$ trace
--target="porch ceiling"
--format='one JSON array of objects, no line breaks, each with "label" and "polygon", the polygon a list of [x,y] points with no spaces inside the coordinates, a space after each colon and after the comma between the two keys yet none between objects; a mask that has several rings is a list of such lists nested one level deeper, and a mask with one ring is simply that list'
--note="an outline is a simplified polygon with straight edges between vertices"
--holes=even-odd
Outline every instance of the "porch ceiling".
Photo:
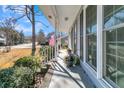
[{"label": "porch ceiling", "polygon": [[55,16],[57,20],[57,24],[58,28],[57,30],[62,32],[66,32],[69,31],[69,30],[71,27],[73,23],[74,22],[77,15],[81,7],[81,5],[40,5],[39,7],[43,12],[46,17],[47,17],[51,24],[55,27]]}]

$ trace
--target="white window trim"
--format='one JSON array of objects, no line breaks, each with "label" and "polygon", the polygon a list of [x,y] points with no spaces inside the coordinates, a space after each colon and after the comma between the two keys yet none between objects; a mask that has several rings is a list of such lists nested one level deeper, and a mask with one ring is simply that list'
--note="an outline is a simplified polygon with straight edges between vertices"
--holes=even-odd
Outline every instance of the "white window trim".
[{"label": "white window trim", "polygon": [[102,34],[103,28],[103,19],[102,21],[103,17],[103,6],[102,5],[98,5],[97,8],[97,78],[100,79],[103,77],[103,32]]},{"label": "white window trim", "polygon": [[87,6],[85,6],[83,10],[83,62],[86,63],[86,10]]}]

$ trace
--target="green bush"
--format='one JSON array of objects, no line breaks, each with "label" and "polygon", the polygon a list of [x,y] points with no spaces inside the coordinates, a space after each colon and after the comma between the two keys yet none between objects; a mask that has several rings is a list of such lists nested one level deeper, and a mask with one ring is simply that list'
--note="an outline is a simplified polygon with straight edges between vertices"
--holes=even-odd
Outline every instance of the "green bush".
[{"label": "green bush", "polygon": [[34,75],[33,77],[34,73],[35,72],[31,71],[33,70],[28,67],[15,67],[13,75],[11,76],[12,80],[15,80],[13,81],[14,85],[13,87],[20,88],[28,88],[33,87]]},{"label": "green bush", "polygon": [[12,76],[14,72],[14,68],[7,68],[9,69],[4,69],[0,71],[0,87],[2,88],[7,87],[5,88],[12,87],[14,86],[13,80],[14,81],[11,77]]},{"label": "green bush", "polygon": [[28,67],[15,67],[13,68],[5,69],[0,71],[0,87],[3,88],[21,88],[26,87],[24,88],[33,87],[33,78],[34,80],[33,76],[34,72]]},{"label": "green bush", "polygon": [[15,66],[21,67],[21,66],[25,67],[29,67],[30,68],[34,71],[36,71],[40,66],[40,62],[39,64],[40,61],[41,60],[35,57],[29,56],[31,57],[25,57],[21,58],[16,61]]},{"label": "green bush", "polygon": [[11,88],[16,87],[21,88],[26,87],[24,88],[33,87],[34,81],[34,75],[37,70],[37,68],[41,67],[40,66],[40,63],[38,62],[40,62],[38,58],[34,57],[24,57],[19,59],[18,59],[13,67],[11,68],[0,70],[0,87],[3,88]]}]

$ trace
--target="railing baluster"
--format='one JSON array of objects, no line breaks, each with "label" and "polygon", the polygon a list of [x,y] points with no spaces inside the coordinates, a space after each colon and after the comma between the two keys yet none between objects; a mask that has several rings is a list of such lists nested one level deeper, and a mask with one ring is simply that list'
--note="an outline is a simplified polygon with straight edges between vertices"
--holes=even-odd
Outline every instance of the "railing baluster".
[{"label": "railing baluster", "polygon": [[50,47],[50,61],[52,58],[52,47]]},{"label": "railing baluster", "polygon": [[48,56],[49,58],[48,48],[47,46],[47,63],[49,60]]},{"label": "railing baluster", "polygon": [[47,48],[45,46],[45,59],[47,63]]},{"label": "railing baluster", "polygon": [[51,46],[49,46],[50,58],[49,58],[51,61]]},{"label": "railing baluster", "polygon": [[52,46],[51,49],[51,60],[53,57],[52,52],[53,54]]}]

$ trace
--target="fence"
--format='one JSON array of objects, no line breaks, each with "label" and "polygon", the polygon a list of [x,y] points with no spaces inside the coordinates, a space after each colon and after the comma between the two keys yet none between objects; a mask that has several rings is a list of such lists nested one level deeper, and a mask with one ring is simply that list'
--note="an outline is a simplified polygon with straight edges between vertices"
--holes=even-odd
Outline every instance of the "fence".
[{"label": "fence", "polygon": [[42,57],[42,61],[47,62],[54,58],[55,58],[55,48],[47,45],[45,46],[41,46],[40,53]]}]

